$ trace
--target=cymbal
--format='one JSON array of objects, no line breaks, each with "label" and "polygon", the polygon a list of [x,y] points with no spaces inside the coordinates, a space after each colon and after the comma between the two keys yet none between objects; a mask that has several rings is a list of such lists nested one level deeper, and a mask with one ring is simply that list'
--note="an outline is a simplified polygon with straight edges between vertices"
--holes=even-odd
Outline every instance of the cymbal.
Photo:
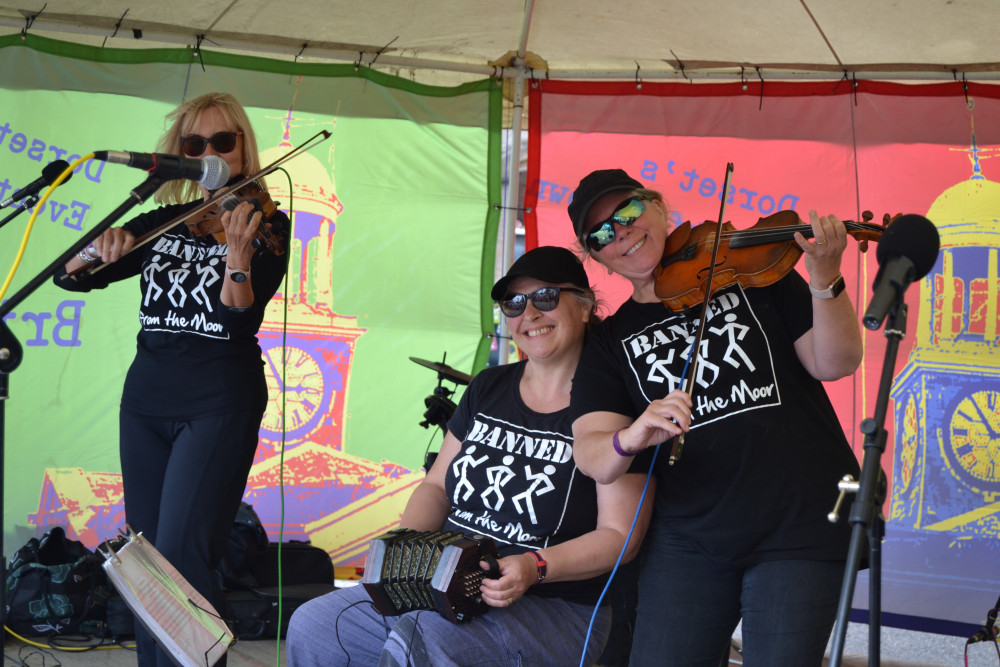
[{"label": "cymbal", "polygon": [[460,384],[468,384],[472,381],[472,376],[461,372],[443,363],[430,361],[410,356],[409,359],[418,364],[437,371],[440,377],[448,379]]}]

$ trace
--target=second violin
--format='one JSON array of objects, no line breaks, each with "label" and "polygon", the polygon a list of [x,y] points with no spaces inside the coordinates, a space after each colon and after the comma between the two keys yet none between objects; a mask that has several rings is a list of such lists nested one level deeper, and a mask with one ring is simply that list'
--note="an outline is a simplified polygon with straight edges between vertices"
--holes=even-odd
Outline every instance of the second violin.
[{"label": "second violin", "polygon": [[[804,223],[794,211],[784,210],[760,219],[751,228],[737,231],[730,222],[724,222],[715,262],[710,293],[736,283],[746,287],[759,287],[773,284],[792,270],[803,252],[793,238],[797,231],[807,238],[812,238],[812,227]],[[657,296],[669,310],[678,311],[697,306],[704,301],[718,223],[707,221],[695,227],[688,221],[671,232],[666,241],[662,260],[657,271],[655,290]],[[872,224],[873,213],[866,211],[862,213],[863,222],[843,221],[848,234],[859,241],[859,249],[865,253],[869,241],[877,241],[893,218],[885,214],[882,225]]]}]

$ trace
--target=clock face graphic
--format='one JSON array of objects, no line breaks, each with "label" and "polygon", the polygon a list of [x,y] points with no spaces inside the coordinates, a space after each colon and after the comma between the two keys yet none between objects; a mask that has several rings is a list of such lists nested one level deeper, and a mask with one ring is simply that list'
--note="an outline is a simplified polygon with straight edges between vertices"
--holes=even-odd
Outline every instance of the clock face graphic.
[{"label": "clock face graphic", "polygon": [[262,430],[269,437],[280,441],[283,430],[286,439],[293,440],[307,434],[317,426],[324,414],[329,401],[328,390],[320,364],[310,353],[300,348],[291,346],[284,347],[284,367],[281,352],[283,348],[279,346],[264,350],[265,374],[268,390],[268,404],[261,425]]},{"label": "clock face graphic", "polygon": [[950,467],[960,480],[978,491],[1000,492],[1000,390],[983,389],[971,392],[958,400],[950,414],[949,425],[949,442],[945,449]]}]

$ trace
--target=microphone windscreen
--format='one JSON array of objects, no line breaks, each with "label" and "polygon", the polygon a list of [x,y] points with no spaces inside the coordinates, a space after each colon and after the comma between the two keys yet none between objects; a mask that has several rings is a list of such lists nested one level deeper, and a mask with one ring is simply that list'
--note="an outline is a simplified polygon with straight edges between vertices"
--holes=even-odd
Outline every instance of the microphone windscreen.
[{"label": "microphone windscreen", "polygon": [[[50,185],[69,167],[69,163],[64,160],[57,160],[43,167],[42,176],[46,184]],[[72,172],[67,176],[62,183],[68,182],[72,176]]]},{"label": "microphone windscreen", "polygon": [[925,217],[915,214],[906,214],[891,223],[878,241],[876,255],[880,267],[885,265],[889,259],[896,257],[905,257],[912,261],[915,273],[914,280],[919,280],[929,273],[936,261],[940,245],[939,234],[934,225]]},{"label": "microphone windscreen", "polygon": [[209,190],[215,190],[226,184],[229,180],[230,172],[228,165],[224,159],[216,155],[211,155],[201,158],[204,168],[199,184]]}]

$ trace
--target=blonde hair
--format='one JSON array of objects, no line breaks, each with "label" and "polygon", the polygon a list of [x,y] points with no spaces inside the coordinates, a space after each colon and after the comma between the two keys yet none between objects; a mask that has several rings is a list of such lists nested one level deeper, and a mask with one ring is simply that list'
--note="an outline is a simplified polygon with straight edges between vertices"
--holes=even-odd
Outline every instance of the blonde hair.
[{"label": "blonde hair", "polygon": [[[254,131],[244,108],[230,93],[207,93],[186,102],[167,114],[166,118],[171,124],[158,142],[157,152],[175,155],[183,155],[181,144],[183,137],[188,135],[208,108],[218,108],[230,131],[242,132],[243,143],[242,156],[242,176],[251,176],[260,171],[260,160]],[[202,197],[201,186],[194,181],[177,179],[166,182],[155,194],[154,199],[158,204],[183,203]]]}]

